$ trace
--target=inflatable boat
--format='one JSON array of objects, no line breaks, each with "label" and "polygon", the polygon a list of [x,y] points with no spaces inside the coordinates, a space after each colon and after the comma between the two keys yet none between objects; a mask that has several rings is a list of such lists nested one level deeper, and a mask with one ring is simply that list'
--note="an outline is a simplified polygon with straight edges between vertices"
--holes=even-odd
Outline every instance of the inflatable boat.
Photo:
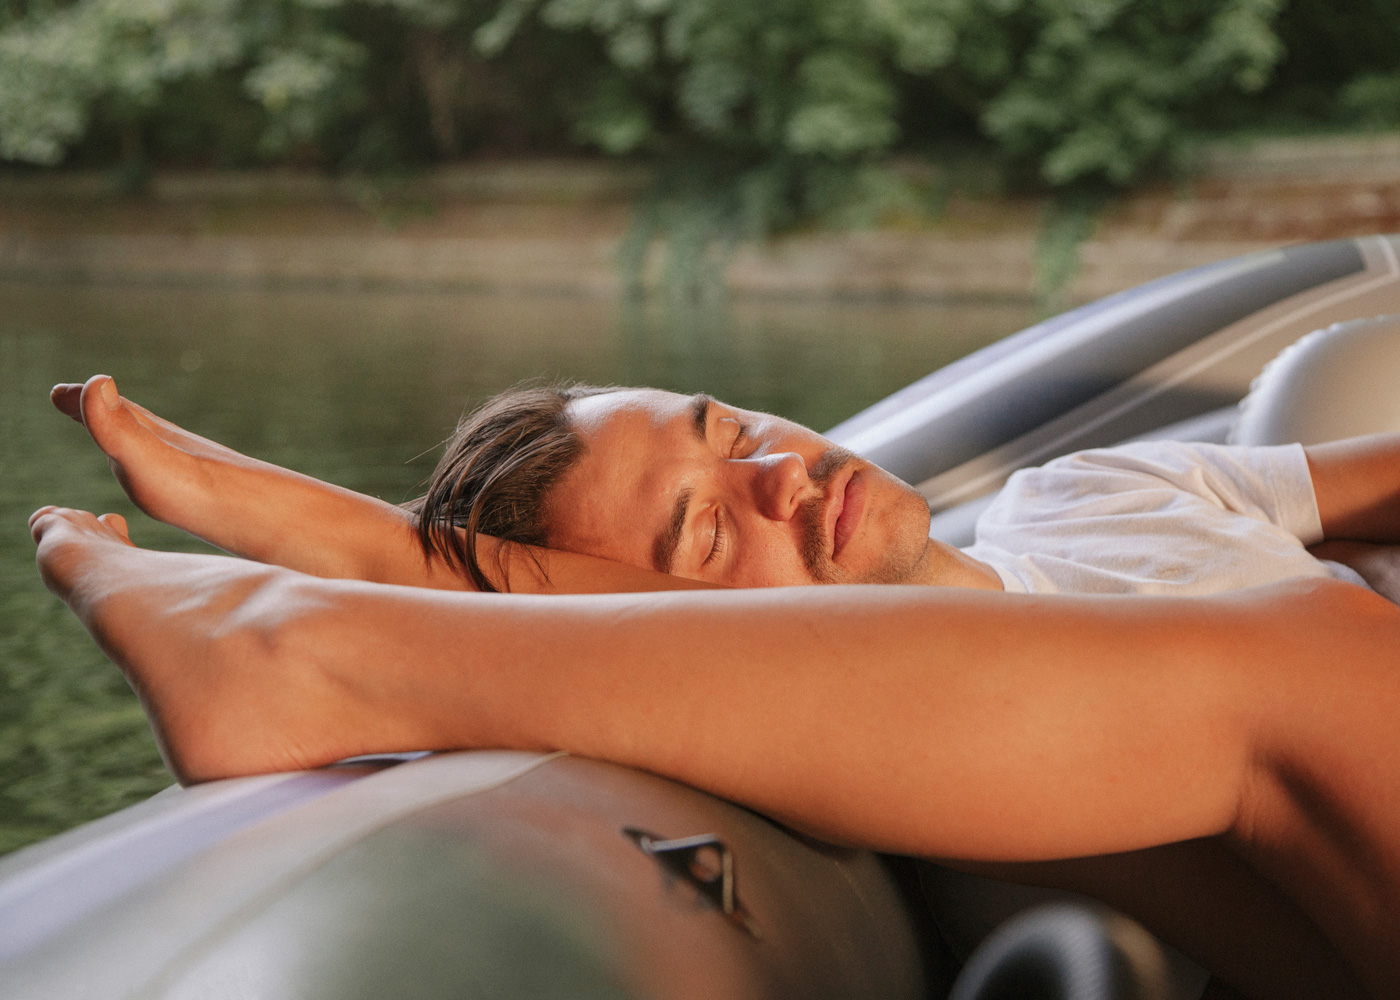
[{"label": "inflatable boat", "polygon": [[[960,940],[933,925],[908,863],[810,841],[742,808],[650,774],[568,755],[482,751],[361,758],[311,772],[252,777],[168,790],[140,804],[0,860],[0,998],[7,1000],[244,1000],[648,997],[666,1000],[805,998],[1084,997],[1196,995],[1149,953],[1139,929],[1100,911],[1066,906],[1020,915],[984,940]],[[829,435],[919,487],[935,511],[932,533],[954,543],[968,543],[976,514],[1012,471],[1074,450],[1146,436],[1222,441],[1267,418],[1268,400],[1253,401],[1243,419],[1237,406],[1266,362],[1313,330],[1348,322],[1383,350],[1400,342],[1400,323],[1366,319],[1400,312],[1400,237],[1372,237],[1282,249],[1199,268],[1078,308],[968,356],[843,422]],[[976,908],[979,890],[923,878],[943,909]],[[1305,341],[1294,351],[1314,351],[1295,366],[1304,375],[1334,362]]]}]

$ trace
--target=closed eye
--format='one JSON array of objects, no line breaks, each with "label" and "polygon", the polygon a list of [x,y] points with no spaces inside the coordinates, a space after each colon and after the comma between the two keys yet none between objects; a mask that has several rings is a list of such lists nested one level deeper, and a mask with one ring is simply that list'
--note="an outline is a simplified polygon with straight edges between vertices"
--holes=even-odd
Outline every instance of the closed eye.
[{"label": "closed eye", "polygon": [[737,430],[735,436],[731,442],[729,450],[729,457],[734,458],[741,457],[741,452],[747,450],[749,445],[749,428],[747,424],[739,423],[737,423]]},{"label": "closed eye", "polygon": [[715,507],[714,514],[715,521],[712,547],[703,564],[708,565],[715,561],[723,554],[727,541],[727,534],[724,516],[721,508]]}]

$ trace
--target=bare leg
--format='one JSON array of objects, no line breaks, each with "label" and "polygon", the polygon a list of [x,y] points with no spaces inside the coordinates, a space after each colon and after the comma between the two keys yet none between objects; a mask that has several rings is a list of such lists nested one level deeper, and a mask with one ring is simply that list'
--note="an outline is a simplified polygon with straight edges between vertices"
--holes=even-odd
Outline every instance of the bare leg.
[{"label": "bare leg", "polygon": [[199,513],[190,509],[194,500],[202,500],[195,475],[196,459],[235,461],[245,458],[232,450],[173,425],[120,395],[114,380],[106,375],[94,375],[84,383],[63,383],[53,387],[50,398],[56,408],[84,426],[105,456],[127,495],[141,510],[156,519],[182,527],[202,521]]},{"label": "bare leg", "polygon": [[[247,456],[187,431],[120,396],[111,377],[97,374],[83,384],[59,384],[50,395],[57,409],[85,425],[129,497],[142,511],[237,555],[323,578],[371,581],[450,590],[472,590],[471,581],[441,560],[424,555],[412,516],[399,507]],[[522,592],[584,593],[684,589],[706,586],[698,582],[579,554],[510,545],[497,560],[498,540],[478,535],[478,551],[489,574],[504,569],[494,582],[499,588]]]},{"label": "bare leg", "polygon": [[[303,658],[279,656],[270,644],[280,612],[288,609],[278,585],[299,575],[235,558],[157,552],[132,546],[120,514],[97,517],[82,511],[45,506],[29,518],[43,582],[70,607],[111,660],[119,666],[142,702],[166,764],[183,783],[227,774],[300,769],[357,753],[365,742],[340,725],[357,717],[313,671],[287,667]],[[360,718],[375,743],[391,746],[392,735],[375,728],[372,719]],[[347,731],[356,742],[344,746]]]},{"label": "bare leg", "polygon": [[1358,587],[1315,579],[1206,599],[1035,598],[921,587],[838,587],[575,597],[456,594],[310,577],[222,557],[149,552],[131,547],[113,522],[48,507],[32,519],[41,571],[138,689],[176,774],[194,779],[316,764],[370,750],[496,746],[569,751],[654,770],[750,806],[829,839],[903,853],[987,861],[1028,861],[1125,851],[1222,833],[1243,860],[1299,905],[1378,997],[1400,994],[1400,772],[1395,721],[1400,714],[1400,609]]},{"label": "bare leg", "polygon": [[112,377],[97,374],[82,384],[59,384],[50,392],[53,403],[62,412],[83,424],[105,456],[128,497],[144,512],[235,554],[319,576],[370,579],[443,586],[462,586],[454,573],[433,573],[419,547],[411,516],[393,505],[249,457],[186,430],[121,397]]}]

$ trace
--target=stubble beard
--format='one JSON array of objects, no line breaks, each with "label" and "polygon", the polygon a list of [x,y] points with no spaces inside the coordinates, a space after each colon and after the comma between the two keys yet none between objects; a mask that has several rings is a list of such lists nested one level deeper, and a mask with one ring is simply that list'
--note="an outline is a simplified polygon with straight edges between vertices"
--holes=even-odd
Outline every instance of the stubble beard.
[{"label": "stubble beard", "polygon": [[824,517],[830,497],[830,484],[837,473],[850,463],[863,461],[853,453],[838,446],[831,446],[809,470],[808,475],[820,492],[800,504],[797,515],[802,533],[801,557],[807,570],[817,584],[899,584],[913,582],[924,546],[918,546],[918,552],[908,554],[891,552],[867,573],[855,576],[837,566],[828,554]]}]

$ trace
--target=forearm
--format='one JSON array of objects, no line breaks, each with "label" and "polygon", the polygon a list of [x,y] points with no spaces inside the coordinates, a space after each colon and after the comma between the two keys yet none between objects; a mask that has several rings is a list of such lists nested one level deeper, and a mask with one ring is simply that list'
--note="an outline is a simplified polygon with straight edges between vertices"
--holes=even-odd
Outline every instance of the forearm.
[{"label": "forearm", "polygon": [[1375,542],[1400,542],[1400,434],[1376,434],[1306,447],[1306,452],[1325,538]]}]

